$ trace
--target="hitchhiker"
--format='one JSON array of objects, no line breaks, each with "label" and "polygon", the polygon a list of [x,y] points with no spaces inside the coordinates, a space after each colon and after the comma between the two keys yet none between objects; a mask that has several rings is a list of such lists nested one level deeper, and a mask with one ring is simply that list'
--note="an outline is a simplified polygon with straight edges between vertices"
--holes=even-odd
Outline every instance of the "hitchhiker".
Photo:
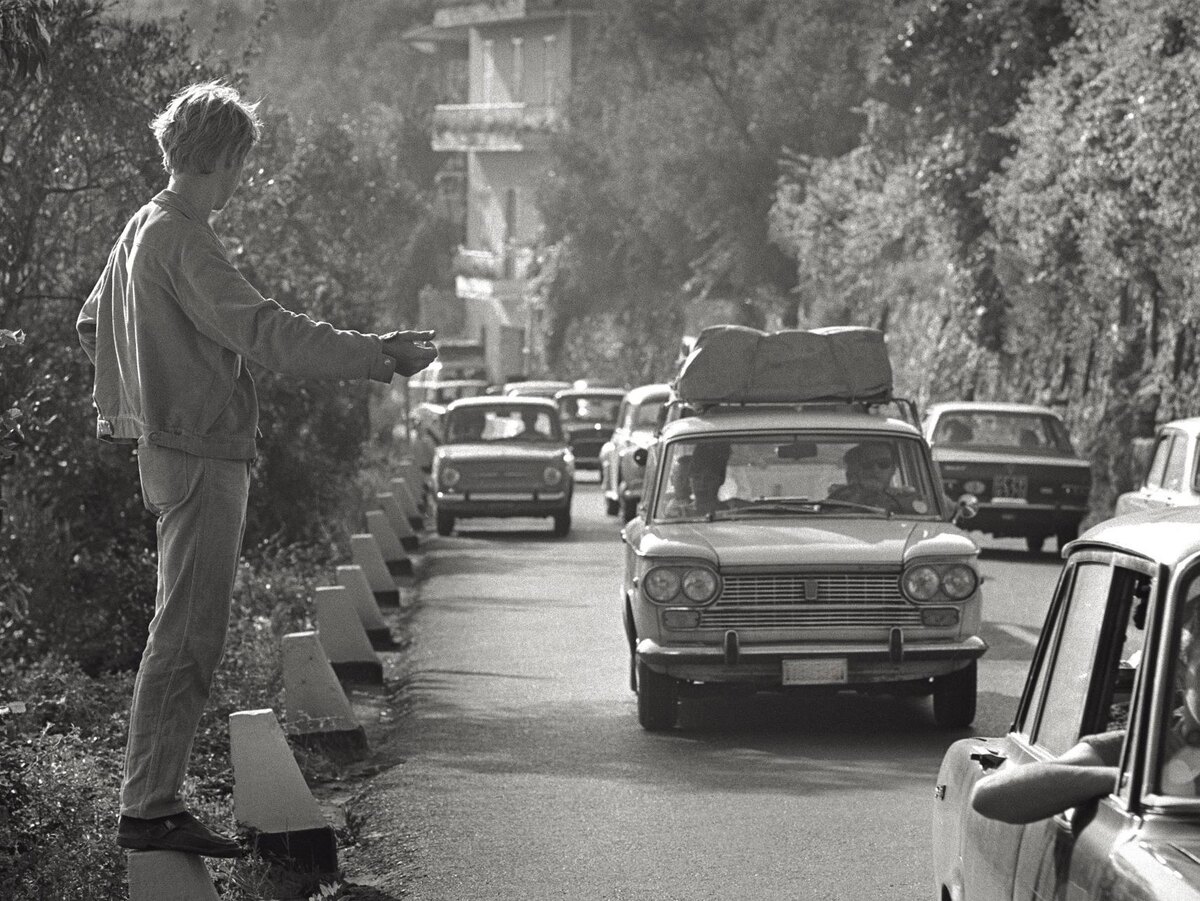
[{"label": "hitchhiker", "polygon": [[187,811],[180,796],[193,740],[224,645],[245,519],[251,460],[256,456],[258,403],[246,360],[290,376],[335,379],[372,379],[383,382],[421,370],[436,358],[432,331],[393,332],[383,336],[339,329],[287,310],[259,294],[232,263],[209,223],[210,213],[223,209],[237,188],[247,156],[261,134],[256,104],[246,103],[232,87],[213,81],[181,90],[152,124],[170,182],[128,221],[77,320],[79,339],[95,367],[94,399],[99,439],[136,445],[144,505],[156,516],[158,567],[155,609],[134,687],[121,792],[117,845],[134,850],[172,850],[216,857],[241,855],[238,842],[209,828]]}]

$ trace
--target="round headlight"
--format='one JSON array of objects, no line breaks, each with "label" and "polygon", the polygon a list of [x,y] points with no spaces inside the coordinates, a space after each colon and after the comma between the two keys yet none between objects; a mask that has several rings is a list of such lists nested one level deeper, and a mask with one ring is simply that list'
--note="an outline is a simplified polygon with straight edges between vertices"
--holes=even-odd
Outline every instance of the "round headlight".
[{"label": "round headlight", "polygon": [[711,570],[704,568],[695,568],[685,572],[682,579],[682,591],[686,598],[697,603],[706,603],[714,597],[718,589],[718,581],[716,575]]},{"label": "round headlight", "polygon": [[975,570],[964,564],[956,564],[946,568],[941,575],[941,587],[946,596],[953,600],[965,600],[975,591],[978,580]]},{"label": "round headlight", "polygon": [[939,590],[940,584],[939,573],[930,565],[918,565],[906,571],[903,577],[903,589],[910,598],[916,601],[928,601],[933,599]]},{"label": "round headlight", "polygon": [[452,487],[460,481],[461,477],[461,473],[452,467],[446,466],[439,470],[439,482],[442,487]]},{"label": "round headlight", "polygon": [[680,577],[676,571],[666,568],[656,568],[649,571],[644,578],[643,583],[644,591],[651,600],[658,602],[669,601],[679,593],[680,587]]},{"label": "round headlight", "polygon": [[554,486],[559,484],[563,479],[563,473],[558,467],[548,466],[543,470],[543,479],[545,484],[549,486]]}]

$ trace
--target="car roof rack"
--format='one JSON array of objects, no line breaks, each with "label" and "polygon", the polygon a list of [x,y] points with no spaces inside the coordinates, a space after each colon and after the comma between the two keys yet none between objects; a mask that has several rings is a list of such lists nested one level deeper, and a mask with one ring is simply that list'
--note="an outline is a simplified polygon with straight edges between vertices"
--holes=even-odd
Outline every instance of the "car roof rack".
[{"label": "car roof rack", "polygon": [[773,409],[804,410],[811,412],[844,412],[853,410],[871,415],[879,415],[886,406],[894,406],[898,414],[895,418],[902,420],[919,429],[920,419],[917,404],[912,399],[890,395],[865,399],[847,399],[843,398],[808,400],[796,402],[778,401],[749,401],[697,403],[685,401],[677,396],[672,396],[659,412],[658,433],[669,422],[693,416],[728,411]]}]

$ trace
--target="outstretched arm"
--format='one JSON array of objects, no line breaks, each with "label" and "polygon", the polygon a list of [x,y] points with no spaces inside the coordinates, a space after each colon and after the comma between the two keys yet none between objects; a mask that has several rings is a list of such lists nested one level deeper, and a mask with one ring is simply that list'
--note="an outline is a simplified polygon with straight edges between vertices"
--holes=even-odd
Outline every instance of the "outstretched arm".
[{"label": "outstretched arm", "polygon": [[982,778],[975,785],[971,801],[974,811],[986,817],[1013,824],[1027,823],[1047,818],[1092,799],[1106,795],[1115,789],[1119,769],[1110,763],[1109,747],[1099,747],[1087,741],[1082,741],[1059,757],[1048,761],[1009,766]]}]

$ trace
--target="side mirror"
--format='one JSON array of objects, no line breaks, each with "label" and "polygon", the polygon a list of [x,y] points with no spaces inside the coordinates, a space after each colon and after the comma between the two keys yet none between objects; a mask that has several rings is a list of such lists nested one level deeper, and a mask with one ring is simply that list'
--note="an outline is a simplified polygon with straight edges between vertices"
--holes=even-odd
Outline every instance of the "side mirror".
[{"label": "side mirror", "polygon": [[955,505],[955,510],[953,520],[955,522],[967,521],[975,517],[979,511],[979,502],[977,497],[972,494],[963,494],[958,499]]},{"label": "side mirror", "polygon": [[639,447],[633,452],[632,457],[633,461],[637,466],[642,467],[646,465],[648,458],[648,449]]}]

